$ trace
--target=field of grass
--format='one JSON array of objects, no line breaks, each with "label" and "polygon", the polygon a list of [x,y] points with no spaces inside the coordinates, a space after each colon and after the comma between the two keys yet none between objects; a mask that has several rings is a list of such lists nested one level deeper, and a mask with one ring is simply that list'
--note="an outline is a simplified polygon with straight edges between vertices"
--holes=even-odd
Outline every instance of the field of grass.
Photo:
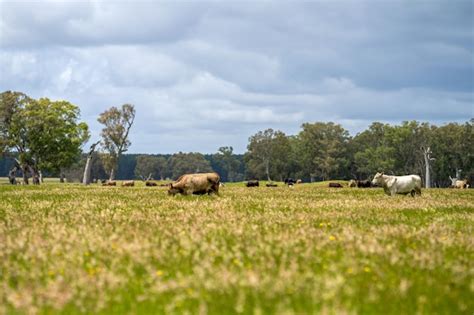
[{"label": "field of grass", "polygon": [[474,314],[474,190],[433,189],[423,191],[422,197],[386,196],[381,189],[328,189],[325,185],[305,184],[289,188],[246,188],[241,184],[229,184],[222,188],[220,196],[168,196],[164,187],[106,187],[48,183],[40,186],[18,186],[0,185],[0,313],[13,314],[31,313],[168,314],[308,314]]}]

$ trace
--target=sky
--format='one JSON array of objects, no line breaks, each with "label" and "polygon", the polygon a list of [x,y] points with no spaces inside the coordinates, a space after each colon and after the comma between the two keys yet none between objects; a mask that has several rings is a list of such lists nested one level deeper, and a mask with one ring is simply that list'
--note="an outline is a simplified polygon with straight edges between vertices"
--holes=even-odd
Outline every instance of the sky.
[{"label": "sky", "polygon": [[375,121],[397,124],[407,120],[425,121],[440,125],[449,122],[465,122],[474,117],[474,1],[412,1],[156,1],[0,1],[0,90],[21,91],[34,98],[47,97],[53,100],[66,100],[80,107],[82,120],[89,124],[92,142],[99,140],[101,125],[96,121],[99,114],[111,107],[129,103],[136,107],[136,119],[130,133],[131,146],[128,153],[216,152],[220,146],[232,146],[236,153],[245,153],[249,137],[259,131],[271,128],[293,135],[300,131],[303,122],[338,122],[354,136]]}]

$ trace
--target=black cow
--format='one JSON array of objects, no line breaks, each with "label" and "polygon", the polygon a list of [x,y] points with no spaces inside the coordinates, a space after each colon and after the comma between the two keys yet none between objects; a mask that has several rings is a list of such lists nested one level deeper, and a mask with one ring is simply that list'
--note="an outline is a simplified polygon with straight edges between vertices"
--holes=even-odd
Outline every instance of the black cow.
[{"label": "black cow", "polygon": [[370,180],[358,180],[357,183],[357,187],[360,188],[368,188],[372,187],[372,184]]},{"label": "black cow", "polygon": [[288,185],[289,186],[294,186],[292,185],[296,184],[296,180],[292,178],[286,178],[284,181],[284,183]]},{"label": "black cow", "polygon": [[246,187],[259,187],[259,180],[249,180],[248,182],[247,180]]}]

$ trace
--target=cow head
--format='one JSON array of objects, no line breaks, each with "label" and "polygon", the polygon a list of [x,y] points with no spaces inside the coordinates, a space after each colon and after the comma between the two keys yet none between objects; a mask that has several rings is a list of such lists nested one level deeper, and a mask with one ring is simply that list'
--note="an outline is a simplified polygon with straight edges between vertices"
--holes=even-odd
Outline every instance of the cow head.
[{"label": "cow head", "polygon": [[173,185],[171,182],[169,185],[168,193],[169,195],[173,195],[173,196],[179,193],[180,193],[180,189],[173,187]]},{"label": "cow head", "polygon": [[382,184],[383,180],[383,177],[384,173],[382,172],[377,172],[372,181],[372,185],[378,185]]}]

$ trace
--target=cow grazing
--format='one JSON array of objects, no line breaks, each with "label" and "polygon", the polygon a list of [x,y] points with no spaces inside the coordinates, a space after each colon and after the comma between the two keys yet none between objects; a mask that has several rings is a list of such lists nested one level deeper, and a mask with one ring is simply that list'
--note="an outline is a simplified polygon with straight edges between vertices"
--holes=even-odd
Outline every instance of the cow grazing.
[{"label": "cow grazing", "polygon": [[121,186],[124,187],[134,187],[135,183],[133,180],[129,180],[131,181],[126,181],[122,182]]},{"label": "cow grazing", "polygon": [[354,188],[352,187],[357,187],[357,183],[356,180],[351,179],[348,184],[349,187]]},{"label": "cow grazing", "polygon": [[145,186],[151,187],[156,186],[157,186],[159,185],[155,182],[147,181],[145,182]]},{"label": "cow grazing", "polygon": [[220,176],[216,173],[198,173],[194,174],[186,174],[181,176],[174,182],[169,185],[168,194],[173,195],[179,193],[184,195],[199,194],[209,194],[214,193],[218,194],[219,192]]},{"label": "cow grazing", "polygon": [[454,188],[461,189],[465,189],[469,187],[467,180],[466,179],[464,180],[457,180],[454,186]]},{"label": "cow grazing", "polygon": [[330,182],[328,185],[328,187],[333,188],[340,188],[344,187],[339,183],[335,182]]},{"label": "cow grazing", "polygon": [[392,196],[396,194],[411,194],[412,198],[416,194],[421,196],[421,186],[422,184],[420,176],[416,175],[394,176],[384,175],[384,173],[377,173],[374,177],[372,181],[372,185],[377,185],[382,187],[387,195]]},{"label": "cow grazing", "polygon": [[467,179],[462,180],[458,180],[456,177],[454,178],[449,177],[452,183],[451,186],[451,188],[464,189],[469,187]]},{"label": "cow grazing", "polygon": [[247,187],[259,187],[259,180],[250,180],[245,184],[246,186]]},{"label": "cow grazing", "polygon": [[358,188],[368,188],[372,187],[372,184],[370,180],[358,180],[356,183]]},{"label": "cow grazing", "polygon": [[118,184],[114,181],[107,181],[104,183],[102,183],[102,186],[115,186]]},{"label": "cow grazing", "polygon": [[286,178],[284,181],[284,183],[288,185],[289,186],[291,186],[297,183],[296,182],[293,178]]},{"label": "cow grazing", "polygon": [[270,182],[266,184],[266,187],[277,187],[279,186],[275,183]]}]

